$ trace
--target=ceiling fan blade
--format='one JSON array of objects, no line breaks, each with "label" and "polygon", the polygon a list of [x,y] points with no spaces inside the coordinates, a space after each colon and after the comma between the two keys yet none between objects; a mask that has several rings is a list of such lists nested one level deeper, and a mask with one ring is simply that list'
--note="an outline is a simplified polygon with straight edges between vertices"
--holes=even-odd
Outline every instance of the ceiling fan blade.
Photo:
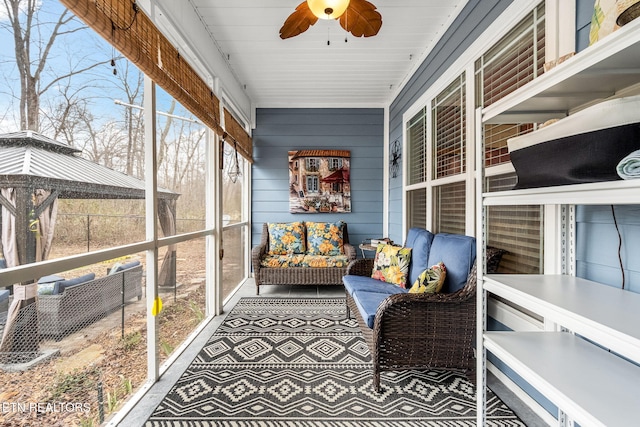
[{"label": "ceiling fan blade", "polygon": [[342,28],[351,33],[356,37],[370,37],[376,35],[379,31],[382,25],[382,18],[380,13],[376,10],[376,6],[365,0],[350,0],[349,6],[345,12],[340,18],[340,24]]},{"label": "ceiling fan blade", "polygon": [[288,17],[280,30],[280,35],[281,39],[285,39],[296,36],[306,31],[312,25],[316,23],[318,19],[311,11],[308,6],[307,1],[303,1],[300,5],[298,5],[295,12],[294,12]]}]

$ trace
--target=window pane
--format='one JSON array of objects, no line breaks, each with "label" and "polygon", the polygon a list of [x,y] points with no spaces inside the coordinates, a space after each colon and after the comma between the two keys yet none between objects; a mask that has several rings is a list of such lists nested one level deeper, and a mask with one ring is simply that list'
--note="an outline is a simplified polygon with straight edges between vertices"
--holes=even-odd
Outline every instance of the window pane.
[{"label": "window pane", "polygon": [[407,157],[408,165],[408,184],[414,184],[426,181],[426,120],[426,112],[424,108],[407,123],[407,143],[409,154]]},{"label": "window pane", "polygon": [[[476,62],[476,106],[483,107],[488,106],[526,84],[543,73],[544,57],[545,18],[544,11],[544,2],[538,8],[533,11],[480,58]],[[529,124],[484,125],[484,134],[485,166],[488,167],[510,162],[507,145],[507,139],[527,133],[533,130],[533,125]]]},{"label": "window pane", "polygon": [[465,224],[466,214],[466,183],[463,181],[436,187],[434,189],[434,233],[444,233],[465,234],[466,228]]},{"label": "window pane", "polygon": [[246,248],[248,244],[247,237],[248,226],[237,226],[225,229],[223,233],[224,245],[225,248],[223,261],[223,273],[222,292],[223,300],[229,297],[233,291],[238,287],[245,278],[246,267],[245,263],[246,259]]},{"label": "window pane", "polygon": [[532,124],[484,124],[485,167],[490,167],[509,162],[510,158],[508,148],[508,139],[531,132],[534,128]]},{"label": "window pane", "polygon": [[157,182],[160,199],[173,201],[171,209],[175,218],[175,227],[168,227],[160,221],[161,235],[167,236],[205,229],[205,184],[206,128],[188,111],[161,89],[157,87],[157,106],[158,112],[156,120],[158,145],[157,172]]},{"label": "window pane", "polygon": [[465,99],[465,78],[463,73],[432,101],[432,116],[434,156],[433,177],[437,178],[460,174],[466,171],[466,122]]},{"label": "window pane", "polygon": [[[542,206],[536,205],[526,205],[522,206],[491,206],[487,208],[488,239],[487,244],[507,251],[500,264],[499,272],[504,273],[538,274],[542,272],[543,250],[543,221]],[[501,176],[487,178],[486,184],[488,191],[503,191],[512,189],[516,181],[515,173]]]},{"label": "window pane", "polygon": [[158,260],[160,266],[164,264],[169,252],[175,250],[176,257],[175,261],[176,281],[173,283],[167,280],[162,280],[166,270],[161,268],[159,275],[159,292],[163,302],[163,309],[158,316],[159,328],[160,363],[164,362],[184,341],[199,325],[206,318],[205,291],[205,238],[200,238],[180,243],[174,247],[160,248]]},{"label": "window pane", "polygon": [[[241,156],[237,155],[231,146],[225,143],[224,148],[224,161],[225,167],[223,175],[223,198],[222,205],[224,218],[223,222],[223,226],[236,223],[247,220],[243,218],[244,206],[244,195],[247,165],[247,161]],[[240,176],[234,175],[238,169],[240,172]]]},{"label": "window pane", "polygon": [[426,195],[426,189],[411,190],[407,194],[408,216],[408,228],[414,227],[427,228],[427,214],[426,210],[427,208],[426,204],[427,200]]},{"label": "window pane", "polygon": [[544,72],[545,48],[545,28],[544,1],[533,11],[489,50],[476,62],[477,86],[481,91],[478,95],[476,106],[486,107],[526,84]]},{"label": "window pane", "polygon": [[[35,357],[41,357],[40,361],[23,371],[0,370],[0,383],[2,390],[10,395],[15,402],[28,402],[35,396],[40,396],[43,392],[60,402],[79,402],[88,405],[83,411],[70,411],[62,420],[60,425],[80,425],[94,419],[93,425],[98,424],[99,405],[97,392],[100,381],[105,393],[109,392],[118,403],[125,401],[145,384],[147,369],[145,281],[145,253],[140,253],[42,277],[34,277],[34,281],[39,281],[37,300],[19,310],[17,321],[8,333],[12,343],[0,355],[0,363],[12,364],[33,362]],[[3,425],[33,425],[34,419],[30,412],[9,411],[2,414]],[[56,425],[50,413],[43,415],[38,425]],[[102,410],[107,417],[118,408],[104,401]],[[118,265],[125,267],[121,272],[113,269]],[[0,334],[6,325],[3,320],[0,324]]]}]

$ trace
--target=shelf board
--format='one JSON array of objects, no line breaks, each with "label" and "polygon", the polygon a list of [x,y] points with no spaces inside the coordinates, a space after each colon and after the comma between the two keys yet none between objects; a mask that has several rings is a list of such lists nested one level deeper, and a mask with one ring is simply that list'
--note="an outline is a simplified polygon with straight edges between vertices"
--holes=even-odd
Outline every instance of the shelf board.
[{"label": "shelf board", "polygon": [[610,349],[640,364],[640,327],[640,294],[627,291],[577,277],[564,275],[545,275],[493,274],[486,276],[483,285],[484,289],[511,301],[542,316],[547,320],[557,323]]},{"label": "shelf board", "polygon": [[576,204],[583,205],[606,204],[640,204],[640,179],[634,180],[622,180],[603,182],[523,189],[487,193],[483,193],[483,205],[488,206],[531,205],[558,204]]},{"label": "shelf board", "polygon": [[505,123],[540,122],[553,118],[565,117],[572,110],[588,103],[609,98],[619,91],[640,82],[640,20],[635,20],[530,82],[526,85],[493,104],[483,109],[483,123]]},{"label": "shelf board", "polygon": [[487,332],[484,337],[485,347],[510,367],[580,424],[584,426],[616,426],[629,425],[630,420],[640,419],[640,407],[637,403],[637,397],[640,393],[640,367],[616,356],[574,335],[564,332]]}]

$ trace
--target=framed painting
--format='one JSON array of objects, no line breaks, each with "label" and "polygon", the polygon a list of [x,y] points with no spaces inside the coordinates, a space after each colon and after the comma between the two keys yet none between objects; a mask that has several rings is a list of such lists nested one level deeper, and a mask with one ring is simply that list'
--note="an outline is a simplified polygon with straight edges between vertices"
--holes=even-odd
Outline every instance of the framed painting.
[{"label": "framed painting", "polygon": [[351,213],[350,175],[350,150],[314,150],[309,150],[288,151],[289,175],[290,213]]}]

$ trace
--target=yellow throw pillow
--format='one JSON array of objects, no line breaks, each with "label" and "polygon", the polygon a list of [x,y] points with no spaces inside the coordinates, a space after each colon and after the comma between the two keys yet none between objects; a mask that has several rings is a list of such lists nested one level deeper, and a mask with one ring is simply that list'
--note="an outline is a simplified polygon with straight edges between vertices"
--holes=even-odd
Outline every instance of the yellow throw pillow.
[{"label": "yellow throw pillow", "polygon": [[373,269],[371,277],[373,278],[405,288],[407,287],[407,278],[411,255],[411,248],[402,247],[385,244],[379,244],[377,248]]},{"label": "yellow throw pillow", "polygon": [[408,293],[437,293],[441,291],[446,277],[446,268],[442,261],[441,262],[423,271],[414,283]]}]

